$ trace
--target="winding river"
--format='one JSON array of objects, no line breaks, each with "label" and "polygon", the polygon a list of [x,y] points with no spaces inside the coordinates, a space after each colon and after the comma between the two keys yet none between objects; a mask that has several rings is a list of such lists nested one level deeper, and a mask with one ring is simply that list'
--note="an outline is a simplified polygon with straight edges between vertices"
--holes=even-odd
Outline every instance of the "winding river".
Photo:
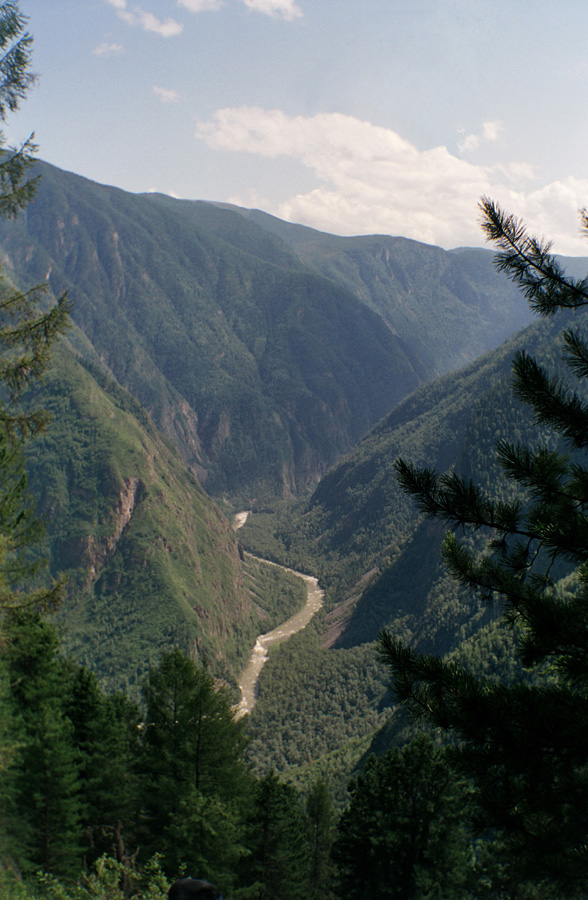
[{"label": "winding river", "polygon": [[[279,565],[268,560],[259,560],[267,564],[275,566],[293,574],[305,581],[307,592],[307,598],[304,608],[276,628],[267,633],[259,635],[254,646],[249,662],[239,679],[239,685],[241,692],[241,700],[236,707],[236,719],[252,711],[256,701],[256,690],[261,670],[268,658],[270,645],[283,642],[305,627],[323,604],[324,592],[320,589],[316,578]],[[249,512],[242,512],[235,515],[235,529],[240,527],[246,522]],[[245,554],[256,559],[252,554]]]}]

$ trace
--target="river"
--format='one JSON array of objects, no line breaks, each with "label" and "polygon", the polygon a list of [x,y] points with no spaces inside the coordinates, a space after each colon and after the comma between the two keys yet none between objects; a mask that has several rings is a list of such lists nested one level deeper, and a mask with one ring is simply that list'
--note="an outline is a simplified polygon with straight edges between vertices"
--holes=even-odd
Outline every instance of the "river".
[{"label": "river", "polygon": [[[241,691],[241,700],[235,708],[237,719],[248,713],[255,707],[257,685],[262,668],[269,656],[269,645],[281,643],[305,627],[323,604],[324,592],[320,589],[316,578],[279,565],[268,560],[259,561],[278,567],[303,579],[306,585],[307,593],[307,599],[304,608],[276,628],[267,633],[259,635],[254,646],[249,662],[239,679],[239,687]],[[249,513],[246,511],[235,515],[235,529],[240,528],[246,521]],[[259,559],[251,554],[245,554],[255,559]]]}]

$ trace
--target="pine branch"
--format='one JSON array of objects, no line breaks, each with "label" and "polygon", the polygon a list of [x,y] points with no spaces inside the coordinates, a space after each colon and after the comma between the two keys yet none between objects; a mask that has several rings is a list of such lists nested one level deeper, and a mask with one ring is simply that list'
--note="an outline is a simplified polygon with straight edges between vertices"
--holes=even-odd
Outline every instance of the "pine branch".
[{"label": "pine branch", "polygon": [[513,391],[518,398],[532,407],[537,423],[547,424],[554,430],[563,434],[572,445],[579,449],[588,447],[588,406],[575,393],[568,390],[559,378],[549,376],[545,369],[532,357],[521,351],[516,353],[513,363],[514,378],[513,383]]},{"label": "pine branch", "polygon": [[529,236],[523,222],[513,215],[507,215],[489,198],[483,197],[479,206],[482,213],[482,228],[488,239],[501,248],[495,260],[498,269],[503,272],[520,287],[534,310],[545,316],[554,315],[560,308],[577,308],[588,304],[588,279],[579,280],[568,277],[551,251],[551,243]]},{"label": "pine branch", "polygon": [[418,508],[429,518],[435,518],[452,527],[470,527],[477,530],[484,527],[502,534],[511,534],[530,539],[536,538],[538,534],[521,526],[521,503],[517,500],[508,502],[502,501],[492,501],[483,490],[470,481],[463,479],[455,473],[448,473],[440,475],[433,469],[420,469],[399,458],[394,464],[398,480],[405,491],[415,497]]},{"label": "pine branch", "polygon": [[502,469],[508,477],[528,489],[532,497],[548,502],[556,500],[564,495],[564,479],[569,473],[569,464],[567,458],[559,453],[540,447],[534,452],[521,443],[513,444],[505,440],[499,440],[496,446],[497,455]]},{"label": "pine branch", "polygon": [[588,377],[588,346],[577,330],[569,329],[563,332],[563,339],[567,349],[564,358],[568,366],[575,374],[580,379]]}]

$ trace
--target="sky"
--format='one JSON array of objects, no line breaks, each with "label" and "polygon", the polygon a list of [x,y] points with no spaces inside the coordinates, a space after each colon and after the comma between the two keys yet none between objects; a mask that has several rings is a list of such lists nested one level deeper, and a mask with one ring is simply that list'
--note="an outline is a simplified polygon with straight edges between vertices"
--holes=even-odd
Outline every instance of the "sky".
[{"label": "sky", "polygon": [[63,169],[133,192],[158,191],[185,199],[222,201],[262,209],[283,219],[342,235],[379,233],[404,236],[446,248],[484,245],[477,202],[485,194],[525,221],[530,231],[553,240],[554,251],[570,255],[588,255],[588,239],[581,233],[578,210],[588,205],[588,8],[585,0],[20,0],[34,39],[34,68],[39,81],[4,131],[14,145],[34,131],[43,159]]}]

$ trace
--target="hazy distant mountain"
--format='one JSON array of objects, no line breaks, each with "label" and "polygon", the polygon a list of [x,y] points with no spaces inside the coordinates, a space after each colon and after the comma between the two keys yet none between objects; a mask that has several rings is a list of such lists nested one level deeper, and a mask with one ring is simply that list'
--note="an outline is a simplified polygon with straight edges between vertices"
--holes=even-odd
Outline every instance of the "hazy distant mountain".
[{"label": "hazy distant mountain", "polygon": [[493,265],[493,252],[484,249],[462,248],[449,251],[404,238],[382,235],[341,237],[323,233],[303,226],[289,224],[256,210],[236,210],[243,216],[284,240],[302,261],[351,289],[357,297],[379,313],[422,363],[427,379],[461,367],[495,346],[528,323],[530,319],[528,306],[521,294]]},{"label": "hazy distant mountain", "polygon": [[295,494],[310,487],[386,413],[423,381],[471,359],[518,326],[527,313],[507,281],[494,274],[489,253],[482,251],[444,251],[397,238],[338,238],[283,223],[266,215],[150,195],[134,196],[39,163],[42,180],[37,197],[15,223],[0,223],[0,254],[20,284],[48,280],[55,293],[69,289],[74,303],[74,318],[102,362],[149,412],[157,426],[175,442],[187,464],[212,494],[249,502],[269,496]]}]

